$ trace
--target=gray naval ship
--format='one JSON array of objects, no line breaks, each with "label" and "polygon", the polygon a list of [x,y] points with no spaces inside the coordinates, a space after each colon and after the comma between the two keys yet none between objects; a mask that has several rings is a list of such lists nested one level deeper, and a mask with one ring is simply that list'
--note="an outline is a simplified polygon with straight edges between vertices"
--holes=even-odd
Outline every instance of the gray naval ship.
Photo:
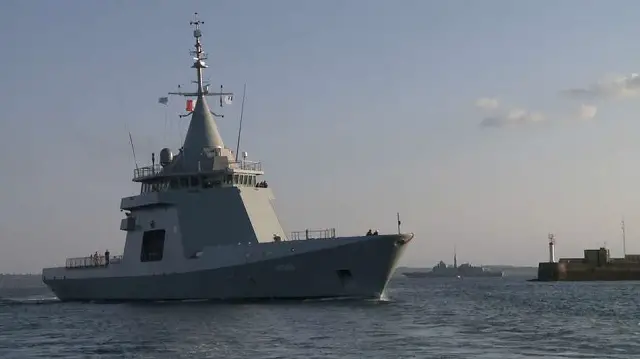
[{"label": "gray naval ship", "polygon": [[380,299],[400,257],[414,234],[389,234],[337,237],[335,229],[307,230],[285,234],[272,205],[273,192],[262,178],[264,172],[260,163],[246,160],[246,151],[239,161],[236,153],[225,146],[214,120],[217,115],[210,110],[206,98],[212,96],[229,98],[233,93],[211,92],[203,82],[206,56],[201,43],[202,32],[197,18],[190,23],[194,28],[195,48],[192,52],[197,86],[197,92],[169,92],[194,100],[189,127],[181,149],[175,155],[167,148],[161,149],[158,164],[152,155],[152,166],[134,169],[133,181],[141,184],[139,195],[122,198],[120,208],[125,213],[119,228],[127,234],[123,255],[112,255],[108,252],[66,260],[65,266],[43,269],[42,279],[61,301],[216,300],[299,299],[342,297]]},{"label": "gray naval ship", "polygon": [[442,261],[433,267],[431,271],[407,272],[403,273],[404,276],[411,278],[453,278],[476,277],[503,277],[505,272],[498,270],[493,270],[480,266],[474,266],[468,263],[463,263],[462,265],[458,265],[457,260],[457,254],[454,248],[453,266],[448,266]]}]

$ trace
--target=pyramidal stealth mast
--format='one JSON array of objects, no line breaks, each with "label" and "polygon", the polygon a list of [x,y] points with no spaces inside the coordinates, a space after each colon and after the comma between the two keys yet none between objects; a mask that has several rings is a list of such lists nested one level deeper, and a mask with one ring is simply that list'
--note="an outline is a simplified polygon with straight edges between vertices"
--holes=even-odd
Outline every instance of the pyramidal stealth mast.
[{"label": "pyramidal stealth mast", "polygon": [[240,160],[224,144],[206,97],[219,96],[221,106],[232,99],[234,93],[222,91],[211,93],[203,81],[206,56],[203,50],[201,24],[196,15],[193,34],[196,41],[193,56],[197,88],[195,92],[173,92],[168,94],[187,97],[187,116],[191,116],[189,127],[182,147],[175,156],[169,148],[161,149],[158,164],[153,154],[151,166],[134,169],[133,181],[141,184],[140,194],[122,198],[120,206],[125,215],[119,227],[126,235],[123,254],[114,256],[107,251],[89,256],[67,259],[64,266],[43,269],[43,280],[61,301],[114,301],[207,299],[214,300],[327,298],[331,297],[380,298],[397,263],[413,234],[389,234],[337,237],[335,229],[306,230],[285,234],[272,205],[273,193],[263,178],[264,172],[260,162],[247,161],[245,152]]}]

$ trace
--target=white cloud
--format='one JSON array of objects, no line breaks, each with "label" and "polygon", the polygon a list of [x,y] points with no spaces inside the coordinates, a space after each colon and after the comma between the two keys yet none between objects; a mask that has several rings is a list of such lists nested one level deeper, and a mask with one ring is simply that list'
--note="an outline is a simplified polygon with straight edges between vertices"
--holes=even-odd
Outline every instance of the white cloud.
[{"label": "white cloud", "polygon": [[640,96],[640,76],[636,73],[626,76],[616,76],[609,79],[603,80],[589,86],[581,88],[575,88],[563,91],[570,96],[574,97],[596,99],[600,98],[605,99],[616,99],[637,97]]},{"label": "white cloud", "polygon": [[[563,121],[589,120],[595,118],[598,112],[598,100],[603,99],[640,97],[640,76],[634,73],[628,76],[614,76],[587,87],[567,90],[563,92],[573,97],[580,98],[588,98],[590,101],[581,104],[579,108],[569,109],[563,113],[557,113],[550,117],[555,121]],[[498,128],[529,125],[546,122],[548,116],[541,112],[514,107],[500,103],[497,97],[481,97],[476,100],[474,105],[486,113],[479,125],[488,128]]]},{"label": "white cloud", "polygon": [[497,98],[492,98],[484,97],[486,98],[481,98],[477,100],[476,99],[475,105],[476,107],[489,110],[498,108],[499,104],[499,102]]},{"label": "white cloud", "polygon": [[579,118],[585,120],[591,119],[595,117],[597,112],[597,107],[592,105],[588,105],[582,104],[580,110],[579,114]]},{"label": "white cloud", "polygon": [[522,109],[513,109],[506,113],[494,116],[484,118],[479,125],[482,127],[492,127],[497,128],[502,127],[531,124],[545,121],[545,115],[539,112],[532,112]]},{"label": "white cloud", "polygon": [[475,106],[486,111],[490,111],[492,114],[484,118],[480,123],[480,127],[491,127],[495,128],[530,124],[545,121],[545,116],[539,112],[533,112],[518,108],[499,110],[497,109],[501,107],[497,98],[484,97],[476,100],[475,102]]}]

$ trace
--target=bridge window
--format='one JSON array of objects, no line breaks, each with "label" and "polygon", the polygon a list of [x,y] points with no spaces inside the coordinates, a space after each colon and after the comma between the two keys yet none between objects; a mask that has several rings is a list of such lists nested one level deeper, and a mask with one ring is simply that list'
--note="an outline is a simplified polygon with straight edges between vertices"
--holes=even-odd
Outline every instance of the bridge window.
[{"label": "bridge window", "polygon": [[180,187],[183,188],[188,188],[189,186],[189,178],[187,177],[181,177],[180,180]]},{"label": "bridge window", "polygon": [[179,183],[177,179],[175,178],[171,178],[169,184],[171,189],[178,189],[179,187]]},{"label": "bridge window", "polygon": [[169,182],[165,180],[163,181],[158,181],[150,183],[142,183],[141,186],[141,194],[152,192],[162,192],[167,191],[170,186],[172,187],[170,188],[177,188],[173,186],[177,186],[177,182],[173,182],[176,180],[172,180],[172,182]]},{"label": "bridge window", "polygon": [[198,187],[199,185],[199,178],[195,176],[191,177],[191,186],[194,187]]},{"label": "bridge window", "polygon": [[145,231],[143,235],[142,245],[140,258],[141,262],[161,261],[163,257],[164,246],[165,236],[165,229],[160,229],[156,230]]}]

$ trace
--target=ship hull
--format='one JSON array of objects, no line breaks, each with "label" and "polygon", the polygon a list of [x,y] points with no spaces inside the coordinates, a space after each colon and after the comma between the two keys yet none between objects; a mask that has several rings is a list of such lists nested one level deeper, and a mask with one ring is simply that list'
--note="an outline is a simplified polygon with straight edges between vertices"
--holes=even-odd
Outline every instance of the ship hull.
[{"label": "ship hull", "polygon": [[[44,281],[61,301],[153,301],[176,300],[241,300],[330,298],[341,297],[371,299],[380,299],[393,272],[412,235],[367,236],[367,240],[348,241],[344,244],[298,254],[293,253],[284,257],[231,266],[179,273],[166,273],[151,275],[108,277],[83,277],[76,275],[73,279],[48,276],[44,273]],[[340,239],[330,239],[327,241],[340,241]]]}]

